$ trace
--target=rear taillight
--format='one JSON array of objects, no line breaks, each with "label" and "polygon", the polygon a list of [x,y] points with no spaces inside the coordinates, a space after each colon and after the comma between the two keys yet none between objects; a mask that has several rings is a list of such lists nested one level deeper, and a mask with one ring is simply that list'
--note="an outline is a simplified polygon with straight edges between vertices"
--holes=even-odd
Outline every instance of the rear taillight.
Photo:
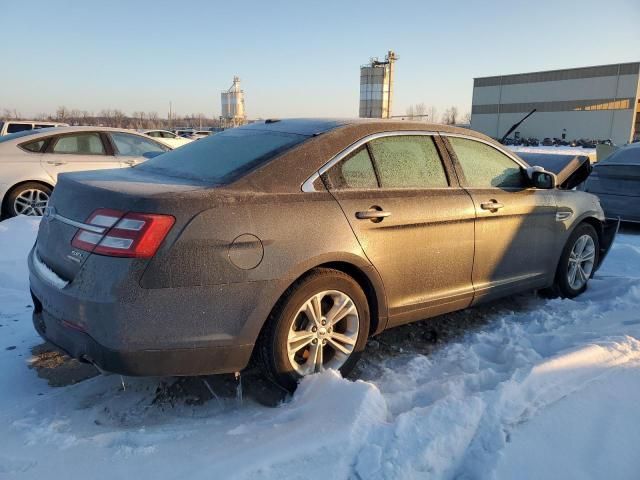
[{"label": "rear taillight", "polygon": [[98,209],[91,214],[86,223],[93,226],[106,228],[105,232],[97,233],[82,228],[77,232],[72,241],[72,246],[101,255],[124,257],[149,258],[153,256],[175,222],[174,217],[167,215],[125,212],[108,209]]}]

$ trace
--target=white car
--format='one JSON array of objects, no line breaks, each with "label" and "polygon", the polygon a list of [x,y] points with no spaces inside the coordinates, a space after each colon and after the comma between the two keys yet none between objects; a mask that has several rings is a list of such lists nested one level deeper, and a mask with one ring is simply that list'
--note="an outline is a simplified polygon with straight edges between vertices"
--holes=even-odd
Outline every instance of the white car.
[{"label": "white car", "polygon": [[151,137],[164,144],[174,149],[184,145],[191,142],[192,139],[179,136],[174,133],[164,130],[139,130],[139,132]]},{"label": "white car", "polygon": [[98,127],[61,127],[25,131],[0,137],[0,195],[1,217],[5,218],[20,215],[42,215],[56,182],[59,174],[74,171],[122,168],[134,165],[172,149],[146,136],[129,130]]},{"label": "white car", "polygon": [[68,124],[56,122],[34,121],[28,120],[30,121],[0,121],[0,136],[2,136],[14,133],[36,129],[68,126]]},{"label": "white car", "polygon": [[192,133],[190,137],[191,138],[195,140],[196,140],[210,136],[213,132],[212,132],[208,130],[197,130]]}]

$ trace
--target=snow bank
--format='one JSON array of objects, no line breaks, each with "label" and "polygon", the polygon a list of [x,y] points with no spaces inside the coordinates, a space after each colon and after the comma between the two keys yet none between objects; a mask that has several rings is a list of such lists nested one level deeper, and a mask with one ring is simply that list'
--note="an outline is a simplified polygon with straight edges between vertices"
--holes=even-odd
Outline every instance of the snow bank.
[{"label": "snow bank", "polygon": [[257,478],[408,479],[597,478],[636,479],[639,470],[640,414],[636,403],[640,395],[640,235],[619,235],[606,262],[584,295],[574,300],[544,300],[530,294],[467,313],[486,317],[486,326],[430,355],[402,354],[375,361],[377,373],[367,381],[347,381],[331,370],[305,379],[291,400],[272,410],[247,401],[240,407],[232,398],[197,406],[160,407],[152,402],[159,379],[128,379],[124,392],[118,376],[97,377],[69,387],[51,389],[28,368],[30,347],[40,342],[31,325],[25,259],[34,237],[38,221],[23,218],[0,223],[0,277],[5,281],[0,286],[0,426],[0,478],[145,478],[166,479]]},{"label": "snow bank", "polygon": [[40,217],[19,216],[0,222],[0,289],[23,290],[28,287],[28,271],[26,265],[26,261],[27,255],[34,243],[40,221]]}]

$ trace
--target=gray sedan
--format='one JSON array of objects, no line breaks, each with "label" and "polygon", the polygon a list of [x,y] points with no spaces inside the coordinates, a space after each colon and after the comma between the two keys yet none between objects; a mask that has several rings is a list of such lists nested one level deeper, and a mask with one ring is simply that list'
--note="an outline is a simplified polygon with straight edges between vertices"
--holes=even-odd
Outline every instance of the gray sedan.
[{"label": "gray sedan", "polygon": [[401,121],[299,120],[271,120],[229,130],[185,146],[130,169],[61,175],[29,258],[35,329],[44,337],[77,358],[105,370],[130,375],[194,375],[242,371],[253,357],[269,377],[285,388],[294,388],[299,378],[329,367],[347,373],[355,364],[369,337],[389,328],[528,290],[546,289],[547,294],[574,297],[582,293],[610,247],[618,225],[607,223],[595,195],[564,189],[572,174],[564,170],[561,183],[553,173],[534,168],[483,134],[451,127]]},{"label": "gray sedan", "polygon": [[594,166],[593,172],[587,181],[586,190],[598,196],[601,202],[606,216],[610,218],[620,217],[623,221],[632,222],[640,222],[640,143],[634,143],[621,148]]}]

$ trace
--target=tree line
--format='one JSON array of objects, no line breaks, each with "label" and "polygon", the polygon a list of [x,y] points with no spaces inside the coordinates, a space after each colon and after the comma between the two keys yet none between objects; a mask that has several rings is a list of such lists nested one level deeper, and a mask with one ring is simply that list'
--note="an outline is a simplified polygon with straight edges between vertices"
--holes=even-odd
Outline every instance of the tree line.
[{"label": "tree line", "polygon": [[469,112],[463,115],[460,114],[458,108],[454,106],[447,108],[438,121],[438,109],[434,106],[428,106],[424,103],[419,103],[414,105],[410,105],[406,110],[406,119],[415,120],[419,120],[450,125],[461,124],[470,124],[471,115]]},{"label": "tree line", "polygon": [[147,112],[137,111],[129,115],[118,109],[103,109],[96,113],[85,110],[71,109],[64,106],[59,106],[54,114],[48,114],[42,113],[33,117],[26,117],[16,110],[3,109],[1,119],[8,120],[30,120],[60,122],[75,126],[79,125],[137,129],[166,129],[176,127],[218,127],[220,123],[219,119],[212,118],[200,113],[193,113],[189,115],[182,115],[172,114],[170,118],[163,118],[156,112]]}]

